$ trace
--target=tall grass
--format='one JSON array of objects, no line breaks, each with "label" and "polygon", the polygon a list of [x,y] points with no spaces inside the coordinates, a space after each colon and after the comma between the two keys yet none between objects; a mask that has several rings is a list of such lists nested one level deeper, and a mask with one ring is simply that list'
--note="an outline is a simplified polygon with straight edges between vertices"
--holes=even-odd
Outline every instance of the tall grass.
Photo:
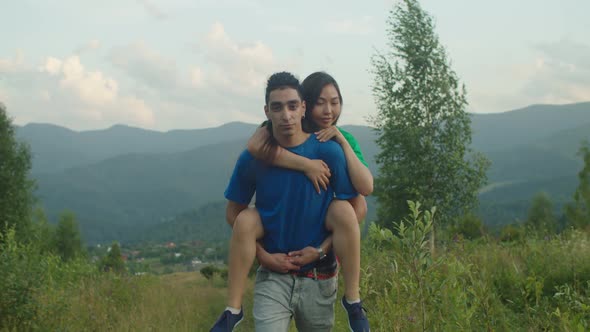
[{"label": "tall grass", "polygon": [[376,226],[371,227],[363,255],[364,269],[363,286],[373,330],[382,331],[587,331],[590,320],[590,248],[588,233],[573,231],[548,239],[531,238],[515,243],[504,243],[489,239],[451,242],[431,253],[429,239],[433,213],[419,211],[419,205],[412,205],[412,216],[398,230],[399,236]]},{"label": "tall grass", "polygon": [[[590,238],[587,233],[572,231],[550,238],[525,238],[516,242],[501,242],[488,238],[473,241],[459,240],[437,245],[435,253],[430,250],[430,233],[436,218],[434,213],[420,211],[419,205],[414,205],[412,214],[395,233],[372,225],[363,244],[361,291],[373,331],[585,331],[590,329]],[[11,232],[0,243],[0,331],[207,331],[225,306],[226,282],[219,274],[208,280],[196,272],[186,272],[157,276],[153,275],[135,276],[99,272],[95,266],[81,260],[65,263],[53,256],[41,254],[33,247],[16,243]],[[244,302],[246,318],[236,331],[253,331],[251,281]],[[335,331],[346,331],[346,320],[343,310],[337,305]]]}]

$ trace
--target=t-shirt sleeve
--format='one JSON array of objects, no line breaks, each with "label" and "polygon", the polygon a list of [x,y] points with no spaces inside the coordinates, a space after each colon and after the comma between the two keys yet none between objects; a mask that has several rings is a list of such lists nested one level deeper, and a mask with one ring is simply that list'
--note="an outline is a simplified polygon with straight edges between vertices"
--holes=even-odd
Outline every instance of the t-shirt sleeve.
[{"label": "t-shirt sleeve", "polygon": [[325,161],[330,169],[331,172],[330,183],[337,199],[346,200],[356,197],[358,194],[353,185],[349,176],[346,160],[342,149],[339,144],[333,141],[329,141],[321,144],[321,152],[322,156],[321,159]]},{"label": "t-shirt sleeve", "polygon": [[337,129],[342,133],[344,137],[348,142],[357,157],[361,163],[368,167],[368,165],[364,158],[363,154],[357,140],[356,139],[353,135],[346,131],[340,128]]},{"label": "t-shirt sleeve", "polygon": [[231,201],[242,204],[249,204],[256,190],[255,167],[256,162],[252,155],[246,150],[242,152],[237,161],[229,183],[224,194],[225,198]]}]

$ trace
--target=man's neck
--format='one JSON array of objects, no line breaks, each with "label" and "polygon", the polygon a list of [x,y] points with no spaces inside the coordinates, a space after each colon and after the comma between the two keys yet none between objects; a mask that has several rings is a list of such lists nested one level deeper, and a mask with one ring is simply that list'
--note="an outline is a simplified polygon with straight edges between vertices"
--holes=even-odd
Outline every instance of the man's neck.
[{"label": "man's neck", "polygon": [[288,136],[284,136],[276,135],[275,138],[279,145],[286,148],[294,147],[299,145],[303,143],[308,139],[310,134],[306,133],[302,131],[300,131],[292,135]]}]

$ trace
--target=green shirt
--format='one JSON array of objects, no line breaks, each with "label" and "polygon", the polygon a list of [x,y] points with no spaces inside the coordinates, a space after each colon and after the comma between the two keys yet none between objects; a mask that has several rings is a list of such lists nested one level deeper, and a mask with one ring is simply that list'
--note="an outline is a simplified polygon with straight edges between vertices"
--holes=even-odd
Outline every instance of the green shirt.
[{"label": "green shirt", "polygon": [[353,135],[339,127],[337,127],[344,137],[347,140],[357,157],[361,162],[363,164],[367,167],[368,167],[368,165],[365,160],[359,145],[358,142]]}]

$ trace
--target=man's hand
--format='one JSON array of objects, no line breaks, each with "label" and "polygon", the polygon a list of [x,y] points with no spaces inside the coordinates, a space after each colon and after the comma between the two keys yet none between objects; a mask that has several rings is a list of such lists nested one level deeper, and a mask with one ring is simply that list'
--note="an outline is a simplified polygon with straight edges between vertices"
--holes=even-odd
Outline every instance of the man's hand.
[{"label": "man's hand", "polygon": [[299,266],[292,263],[292,259],[288,255],[281,253],[276,253],[274,254],[270,254],[262,255],[258,258],[260,265],[269,270],[279,273],[286,273],[290,271],[299,270]]},{"label": "man's hand", "polygon": [[336,126],[332,126],[327,128],[326,128],[319,131],[315,133],[317,135],[317,139],[321,142],[325,142],[333,138],[334,138],[337,143],[342,144],[344,143],[345,139],[341,132],[340,132]]},{"label": "man's hand", "polygon": [[309,246],[300,250],[291,252],[287,255],[291,258],[292,263],[298,266],[303,266],[318,260],[319,258],[319,254],[318,249],[314,247]]},{"label": "man's hand", "polygon": [[317,159],[307,161],[304,173],[309,179],[313,184],[316,190],[320,195],[320,187],[327,191],[327,188],[331,174],[330,170],[327,164],[324,161]]}]

